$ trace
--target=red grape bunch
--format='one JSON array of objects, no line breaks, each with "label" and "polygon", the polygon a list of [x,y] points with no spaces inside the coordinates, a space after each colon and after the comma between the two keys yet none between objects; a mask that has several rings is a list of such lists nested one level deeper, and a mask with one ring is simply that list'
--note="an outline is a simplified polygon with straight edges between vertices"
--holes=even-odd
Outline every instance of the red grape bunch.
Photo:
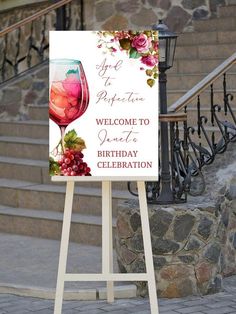
[{"label": "red grape bunch", "polygon": [[84,157],[83,153],[81,151],[77,151],[73,149],[66,148],[63,154],[59,160],[58,161],[60,171],[62,175],[67,176],[91,176],[90,171],[91,171],[90,167],[88,167],[87,163],[83,161],[83,157]]}]

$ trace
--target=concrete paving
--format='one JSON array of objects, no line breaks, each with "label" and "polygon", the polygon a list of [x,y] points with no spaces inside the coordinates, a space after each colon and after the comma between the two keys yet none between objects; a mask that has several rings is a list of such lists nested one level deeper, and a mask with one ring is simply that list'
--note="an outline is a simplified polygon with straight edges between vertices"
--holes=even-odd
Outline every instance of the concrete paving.
[{"label": "concrete paving", "polygon": [[[201,297],[189,297],[178,299],[159,299],[159,314],[236,314],[236,276],[224,279],[225,291],[217,294]],[[116,300],[113,304],[109,304],[105,301],[98,300],[96,301],[64,301],[62,313],[65,314],[122,314],[150,314],[149,301],[147,298],[143,299],[139,298],[134,298],[132,299],[124,299]],[[29,297],[23,297],[7,294],[0,294],[0,314],[27,314],[31,313],[36,314],[53,314],[54,301],[50,300],[45,300]]]},{"label": "concrete paving", "polygon": [[[59,241],[34,238],[14,235],[0,234],[0,249],[1,253],[0,262],[0,314],[53,314],[54,298],[59,250]],[[80,301],[64,301],[63,306],[63,314],[104,314],[108,313],[115,314],[150,314],[149,301],[148,297],[144,299],[135,297],[135,292],[134,285],[125,286],[122,282],[116,292],[118,298],[113,304],[109,304],[104,300],[98,300],[99,294],[104,297],[104,283],[76,283],[71,286],[66,287],[65,299],[80,299]],[[224,279],[224,291],[218,294],[201,297],[189,297],[178,299],[159,299],[160,314],[236,314],[236,276],[232,276]],[[101,268],[101,249],[97,247],[92,247],[71,243],[69,248],[68,267],[68,272],[99,272]]]},{"label": "concrete paving", "polygon": [[[0,263],[0,293],[14,293],[20,295],[46,298],[49,299],[54,299],[57,275],[59,255],[60,242],[56,240],[42,239],[24,236],[5,234],[0,234],[0,250],[1,254]],[[100,273],[102,268],[102,251],[100,247],[83,245],[74,243],[70,243],[68,256],[67,269],[67,273]],[[73,282],[65,284],[65,299],[88,300],[96,300],[99,296],[104,299],[104,293],[105,283],[101,282]],[[136,296],[136,286],[132,283],[116,283],[116,296],[120,298],[125,296],[132,297]],[[114,272],[118,271],[115,254],[114,251]]]}]

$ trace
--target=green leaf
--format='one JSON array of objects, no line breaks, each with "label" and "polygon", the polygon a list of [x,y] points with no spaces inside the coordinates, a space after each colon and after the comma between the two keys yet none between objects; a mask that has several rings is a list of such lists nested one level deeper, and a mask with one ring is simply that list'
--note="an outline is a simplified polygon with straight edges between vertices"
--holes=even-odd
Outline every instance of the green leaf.
[{"label": "green leaf", "polygon": [[124,38],[120,40],[119,41],[121,48],[123,48],[125,50],[129,50],[131,46],[131,43],[129,39],[128,38]]},{"label": "green leaf", "polygon": [[49,173],[51,176],[60,174],[60,168],[58,162],[56,161],[51,157],[49,159]]},{"label": "green leaf", "polygon": [[141,56],[136,49],[132,47],[130,50],[129,55],[130,58],[132,58],[136,59],[140,57],[141,57]]},{"label": "green leaf", "polygon": [[66,134],[64,138],[64,143],[65,147],[78,150],[78,151],[82,151],[85,147],[86,149],[85,141],[80,137],[78,137],[76,131],[73,129]]},{"label": "green leaf", "polygon": [[72,69],[67,71],[66,76],[67,76],[71,74],[75,74],[79,75],[79,73],[78,69],[74,70]]},{"label": "green leaf", "polygon": [[153,87],[155,83],[155,80],[153,79],[149,79],[148,78],[147,83],[150,87]]},{"label": "green leaf", "polygon": [[152,70],[148,69],[146,71],[146,75],[150,76],[150,78],[153,74]]}]

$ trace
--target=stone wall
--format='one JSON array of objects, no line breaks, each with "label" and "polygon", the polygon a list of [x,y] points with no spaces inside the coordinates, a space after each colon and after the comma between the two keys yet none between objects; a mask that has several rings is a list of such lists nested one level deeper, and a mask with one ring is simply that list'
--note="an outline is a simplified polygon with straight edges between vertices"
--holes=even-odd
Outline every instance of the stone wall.
[{"label": "stone wall", "polygon": [[[217,7],[226,4],[228,0],[114,0],[85,0],[85,25],[87,30],[96,29],[98,30],[103,29],[130,29],[149,28],[160,19],[164,19],[172,31],[180,32],[184,30],[191,30],[193,20],[210,18],[217,15]],[[2,29],[47,6],[50,1],[46,2],[17,8],[0,13],[0,29]],[[78,2],[74,1],[73,13],[78,9]]]},{"label": "stone wall", "polygon": [[[228,152],[217,158],[216,163],[209,167],[206,174],[208,188],[203,196],[190,199],[187,204],[162,206],[149,205],[149,215],[154,258],[154,263],[158,292],[161,297],[175,298],[190,295],[201,295],[218,292],[222,289],[222,276],[236,274],[236,164],[235,160],[236,154],[235,148],[233,143]],[[134,201],[128,201],[120,206],[118,212],[116,245],[119,267],[121,272],[145,272],[145,267],[141,226],[138,203]],[[144,296],[147,292],[146,283],[137,283],[139,294]],[[221,164],[220,170],[216,174],[217,164]],[[221,165],[226,160],[225,166]]]},{"label": "stone wall", "polygon": [[171,30],[178,32],[185,30],[192,30],[192,20],[206,19],[217,16],[217,7],[226,4],[226,0],[118,0],[114,1],[106,0],[88,0],[86,5],[89,12],[89,17],[86,21],[86,28],[89,29],[130,29],[149,28],[160,19],[164,19]]},{"label": "stone wall", "polygon": [[5,84],[0,90],[0,119],[9,120],[28,120],[28,105],[35,104],[44,105],[48,103],[48,75],[48,63],[35,67],[35,68],[25,75],[20,76],[9,84]]},{"label": "stone wall", "polygon": [[[16,59],[18,60],[22,60],[18,65],[18,74],[28,69],[28,63],[30,59],[31,68],[32,67],[37,64],[48,58],[48,48],[44,49],[43,57],[41,51],[42,46],[47,47],[49,40],[49,30],[55,29],[56,19],[56,11],[54,10],[46,15],[36,19],[33,23],[28,23],[20,28],[20,35],[18,29],[11,31],[8,36],[6,41],[4,37],[0,41],[0,72],[1,70],[5,53],[9,61],[4,63],[5,80],[15,76],[14,68],[11,63],[14,65]],[[35,13],[46,7],[53,2],[48,1],[38,4],[33,4],[22,7],[0,12],[0,29],[3,29]],[[79,0],[75,0],[71,7],[71,11],[67,10],[67,15],[70,16],[70,29],[80,29],[80,11]],[[32,41],[34,48],[28,46]],[[45,23],[45,29],[43,29]]]},{"label": "stone wall", "polygon": [[45,8],[49,5],[50,1],[46,1],[46,2],[27,5],[21,7],[13,8],[8,10],[0,11],[0,30],[1,30],[15,23],[20,21],[25,18]]}]

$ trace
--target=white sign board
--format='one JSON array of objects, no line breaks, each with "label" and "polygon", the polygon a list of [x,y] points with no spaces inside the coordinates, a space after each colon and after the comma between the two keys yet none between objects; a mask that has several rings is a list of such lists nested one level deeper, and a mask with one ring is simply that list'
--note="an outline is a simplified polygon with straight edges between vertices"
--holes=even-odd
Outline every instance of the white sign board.
[{"label": "white sign board", "polygon": [[64,176],[89,176],[103,178],[119,177],[123,180],[134,177],[146,180],[158,180],[158,174],[158,43],[158,35],[156,31],[128,31],[106,32],[84,31],[50,31],[50,79],[49,104],[50,126],[50,174]]}]

